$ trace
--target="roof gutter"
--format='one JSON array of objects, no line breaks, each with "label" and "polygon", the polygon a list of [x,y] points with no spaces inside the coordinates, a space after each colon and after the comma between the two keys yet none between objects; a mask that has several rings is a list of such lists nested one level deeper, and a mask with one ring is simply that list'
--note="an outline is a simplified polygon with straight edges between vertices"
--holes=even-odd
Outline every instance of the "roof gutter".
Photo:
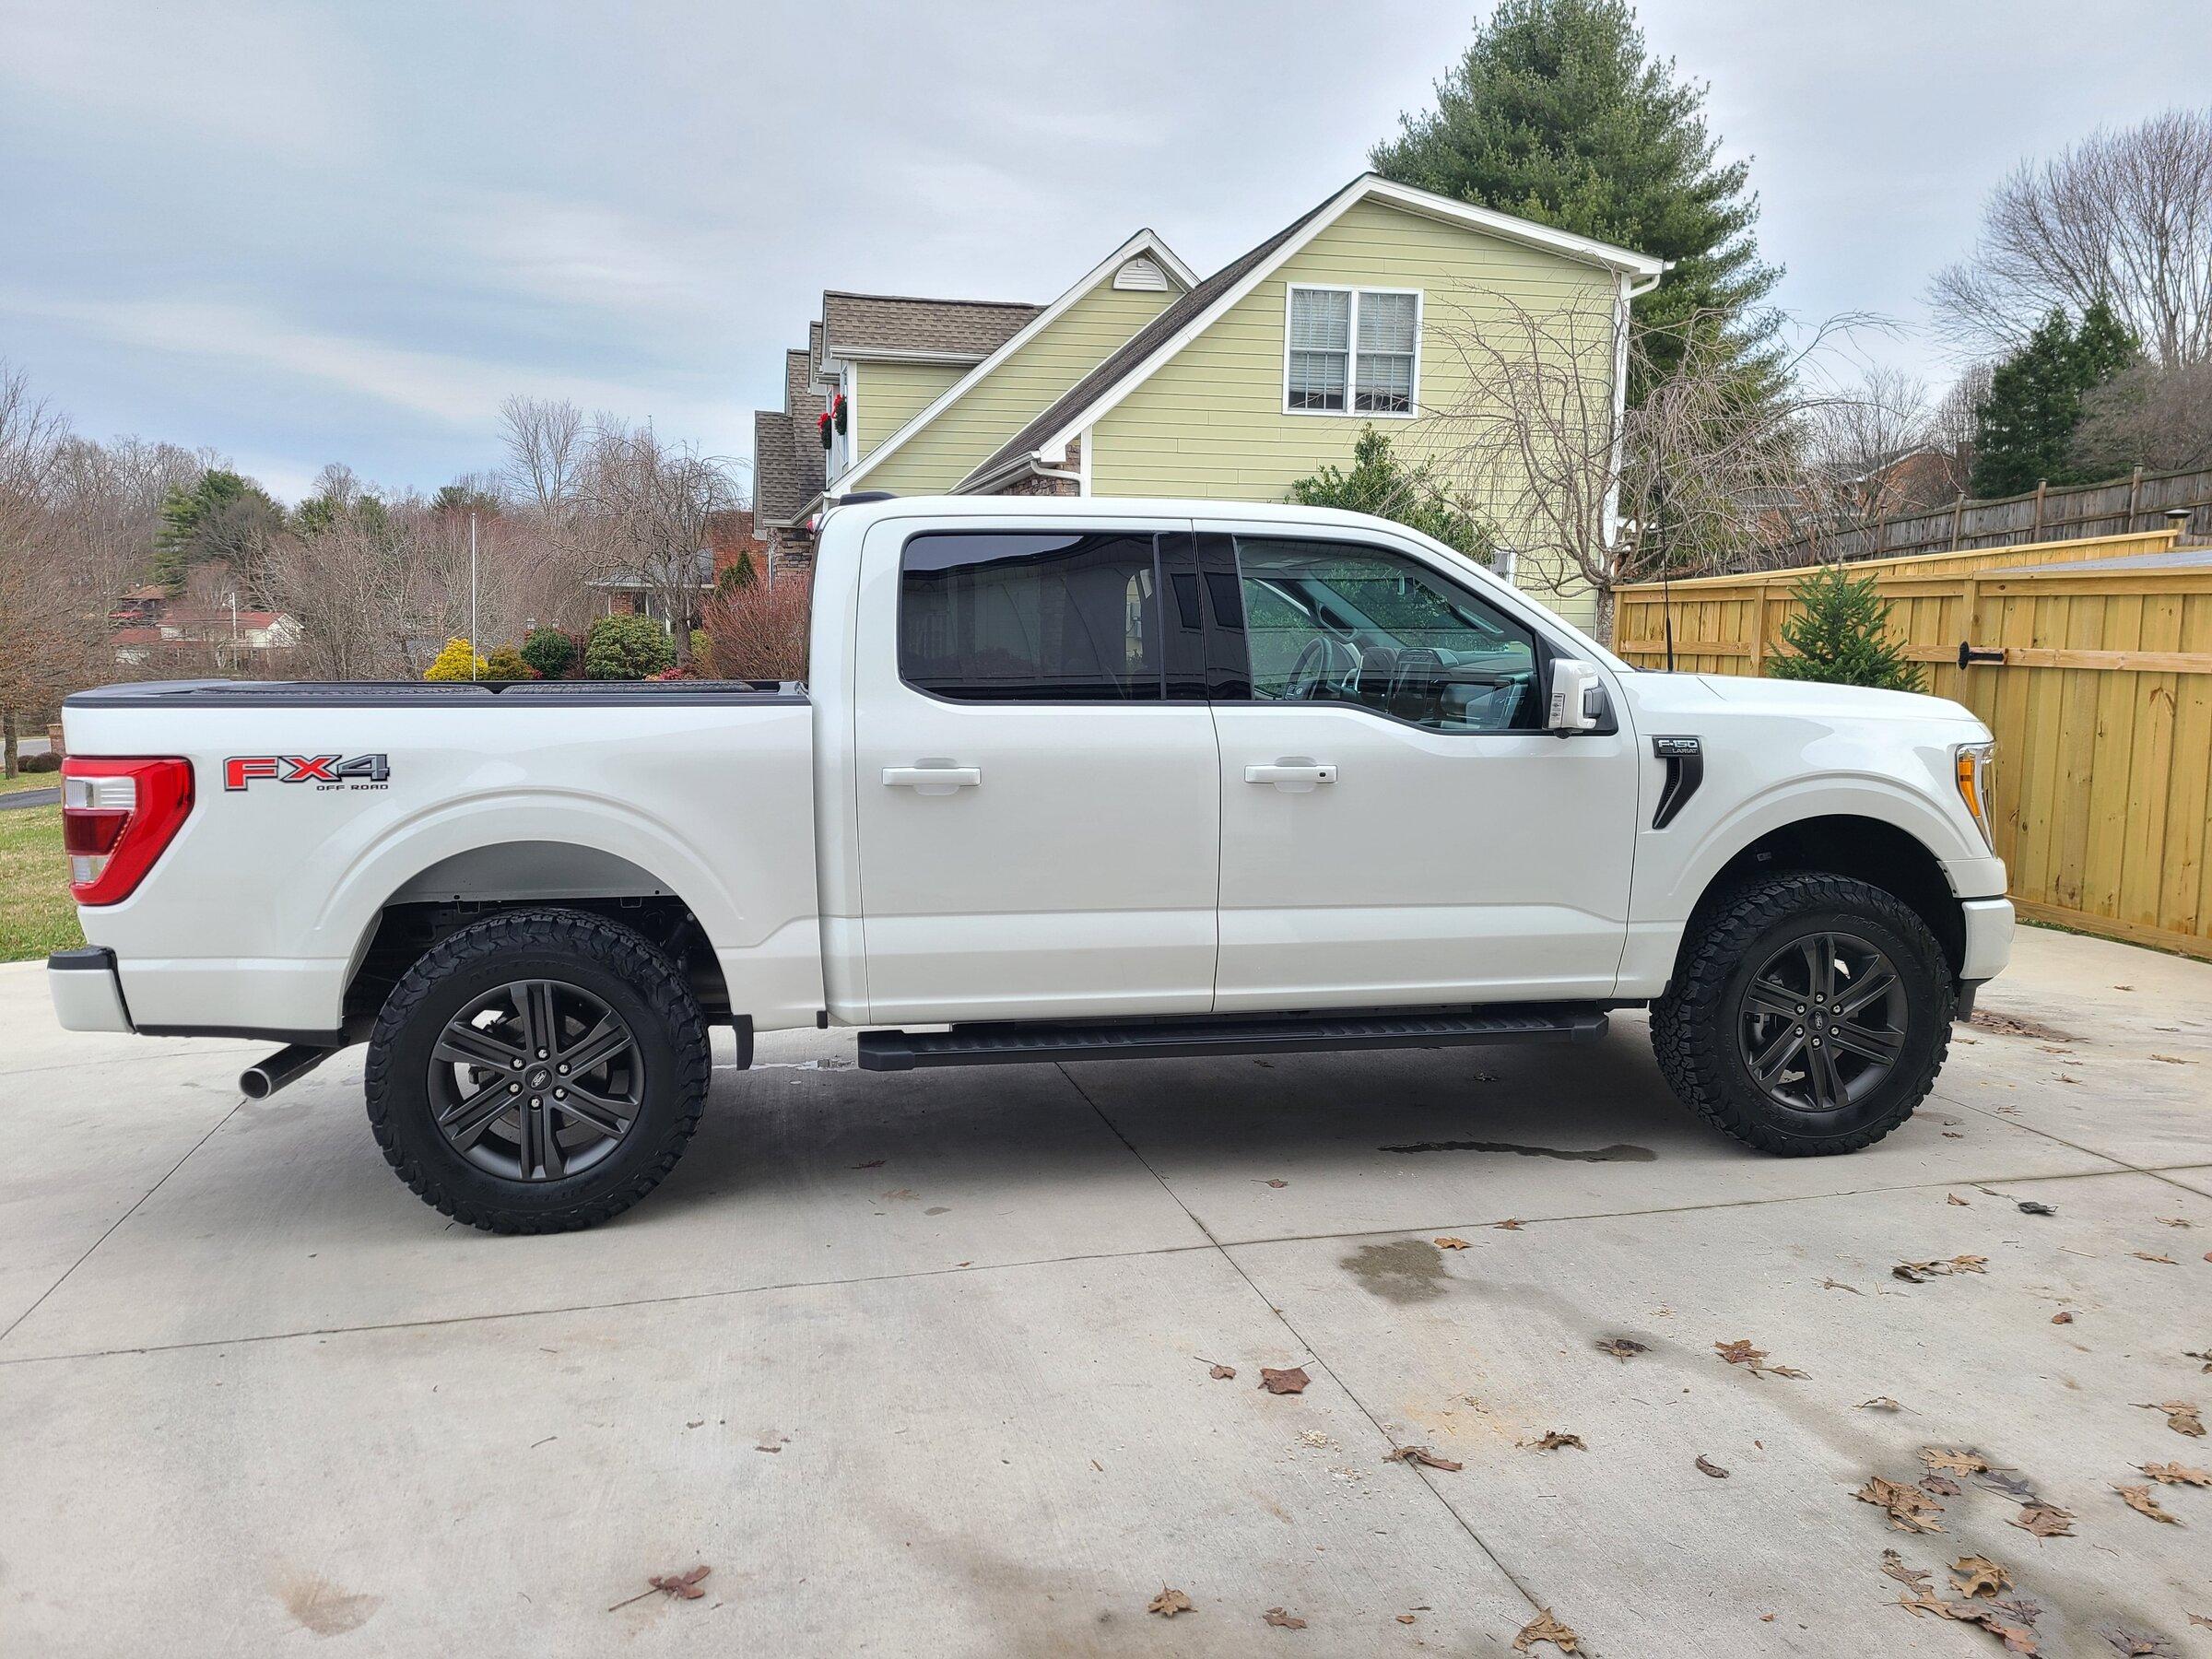
[{"label": "roof gutter", "polygon": [[987,473],[970,477],[954,487],[951,493],[958,495],[982,495],[997,493],[1006,486],[1030,477],[1065,480],[1080,484],[1081,477],[1078,472],[1047,464],[1047,452],[1039,451],[1014,457]]}]

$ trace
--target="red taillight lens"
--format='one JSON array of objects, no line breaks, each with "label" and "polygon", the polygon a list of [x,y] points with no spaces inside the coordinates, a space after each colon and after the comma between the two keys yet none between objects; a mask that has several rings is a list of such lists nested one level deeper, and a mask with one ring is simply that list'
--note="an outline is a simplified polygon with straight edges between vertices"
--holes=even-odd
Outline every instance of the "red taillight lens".
[{"label": "red taillight lens", "polygon": [[191,763],[181,758],[87,758],[66,757],[62,770],[64,843],[69,856],[71,892],[78,905],[111,905],[129,896],[171,841],[192,809],[194,794]]}]

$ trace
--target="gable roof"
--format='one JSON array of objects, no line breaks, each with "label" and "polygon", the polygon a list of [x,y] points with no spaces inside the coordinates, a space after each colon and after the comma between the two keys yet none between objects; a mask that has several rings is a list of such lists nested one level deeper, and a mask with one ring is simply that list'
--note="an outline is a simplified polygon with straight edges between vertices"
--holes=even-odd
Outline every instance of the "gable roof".
[{"label": "gable roof", "polygon": [[754,504],[757,525],[790,524],[822,488],[824,477],[823,456],[814,418],[757,409],[754,423]]},{"label": "gable roof", "polygon": [[986,357],[1030,321],[1043,309],[1028,303],[912,298],[826,290],[823,297],[824,359],[875,356],[974,359]]},{"label": "gable roof", "polygon": [[816,416],[821,412],[822,404],[820,394],[811,390],[809,384],[813,371],[808,350],[794,349],[786,352],[783,412],[790,415]]},{"label": "gable roof", "polygon": [[1049,305],[1039,310],[1030,322],[950,387],[908,420],[841,477],[841,489],[852,489],[862,477],[1034,338],[1101,282],[1109,280],[1133,259],[1151,258],[1172,282],[1189,289],[1198,282],[1196,276],[1155,231],[1147,228],[1138,230]]},{"label": "gable roof", "polygon": [[1667,266],[1662,260],[1382,179],[1371,171],[1359,177],[1188,291],[989,456],[955,487],[955,494],[975,491],[1041,453],[1053,465],[1080,429],[1109,410],[1325,227],[1359,202],[1372,199],[1614,271],[1624,276],[1657,277]]}]

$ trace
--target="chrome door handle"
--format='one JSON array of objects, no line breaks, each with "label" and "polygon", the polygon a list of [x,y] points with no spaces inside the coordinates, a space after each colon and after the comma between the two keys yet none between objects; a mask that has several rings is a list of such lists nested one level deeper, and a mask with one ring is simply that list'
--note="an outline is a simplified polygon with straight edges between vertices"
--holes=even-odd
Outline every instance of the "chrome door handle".
[{"label": "chrome door handle", "polygon": [[1337,768],[1332,764],[1285,761],[1277,763],[1248,766],[1244,772],[1249,783],[1273,785],[1287,793],[1303,793],[1319,784],[1333,783],[1337,778]]},{"label": "chrome door handle", "polygon": [[885,786],[913,788],[919,794],[938,795],[954,794],[960,788],[980,787],[980,768],[944,765],[926,765],[911,767],[885,767],[880,778]]}]

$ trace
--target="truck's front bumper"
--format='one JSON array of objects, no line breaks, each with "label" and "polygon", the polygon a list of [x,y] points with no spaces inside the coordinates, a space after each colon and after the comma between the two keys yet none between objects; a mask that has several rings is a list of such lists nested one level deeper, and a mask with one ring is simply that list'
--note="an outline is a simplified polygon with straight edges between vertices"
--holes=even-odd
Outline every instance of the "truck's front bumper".
[{"label": "truck's front bumper", "polygon": [[49,991],[60,1025],[67,1030],[128,1033],[134,1030],[123,996],[113,952],[106,947],[91,947],[51,953],[48,963]]},{"label": "truck's front bumper", "polygon": [[1961,903],[1964,924],[1963,954],[1959,978],[1964,983],[1978,983],[1997,976],[2008,961],[2015,928],[2015,915],[2012,904],[2005,898],[1969,900]]}]

